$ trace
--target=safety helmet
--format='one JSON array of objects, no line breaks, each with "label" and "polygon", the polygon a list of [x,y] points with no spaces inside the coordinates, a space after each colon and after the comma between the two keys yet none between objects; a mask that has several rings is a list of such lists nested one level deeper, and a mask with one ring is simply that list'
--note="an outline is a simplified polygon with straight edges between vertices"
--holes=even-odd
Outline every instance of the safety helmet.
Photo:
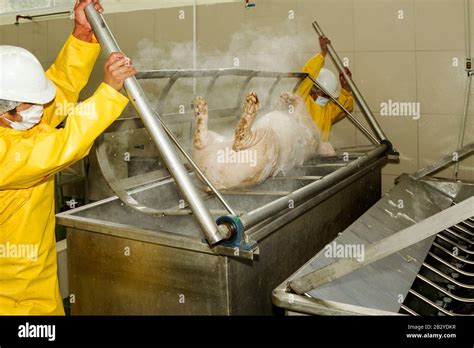
[{"label": "safety helmet", "polygon": [[324,68],[322,68],[317,78],[316,77],[316,81],[324,87],[334,98],[338,98],[340,94],[339,82],[335,75],[331,70]]},{"label": "safety helmet", "polygon": [[35,56],[27,50],[19,47],[4,45],[0,45],[0,99],[22,103],[41,104],[46,104],[52,101],[55,97],[56,93],[56,89],[54,85],[46,76],[41,64]]}]

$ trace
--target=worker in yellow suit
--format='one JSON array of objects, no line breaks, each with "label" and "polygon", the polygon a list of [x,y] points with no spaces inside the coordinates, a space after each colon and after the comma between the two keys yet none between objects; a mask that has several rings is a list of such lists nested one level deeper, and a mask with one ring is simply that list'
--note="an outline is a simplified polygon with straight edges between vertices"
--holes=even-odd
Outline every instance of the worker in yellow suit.
[{"label": "worker in yellow suit", "polygon": [[[137,73],[123,53],[112,53],[105,65],[105,78],[92,97],[80,104],[76,105],[81,89],[86,85],[100,51],[100,46],[97,42],[84,11],[86,6],[93,2],[97,10],[103,11],[98,0],[77,0],[75,8],[75,26],[73,34],[68,38],[55,62],[45,74],[38,60],[28,50],[11,46],[0,46],[0,235],[0,315],[65,315],[58,286],[55,235],[54,175],[87,155],[94,141],[121,113],[129,100],[120,93],[125,79]],[[56,126],[67,117],[65,128],[56,130]]]},{"label": "worker in yellow suit", "polygon": [[[314,121],[321,131],[322,139],[319,152],[324,156],[335,156],[336,154],[329,140],[331,133],[332,125],[344,118],[345,114],[324,92],[316,87],[310,79],[305,79],[297,90],[297,94],[303,98],[308,111]],[[341,88],[335,75],[329,70],[323,67],[325,62],[325,58],[327,54],[330,41],[327,37],[319,37],[321,52],[310,59],[303,68],[302,72],[306,73],[314,78],[335,98],[349,111],[353,111],[353,98],[349,86],[342,73],[339,76]],[[346,67],[346,73],[351,76],[350,70]]]}]

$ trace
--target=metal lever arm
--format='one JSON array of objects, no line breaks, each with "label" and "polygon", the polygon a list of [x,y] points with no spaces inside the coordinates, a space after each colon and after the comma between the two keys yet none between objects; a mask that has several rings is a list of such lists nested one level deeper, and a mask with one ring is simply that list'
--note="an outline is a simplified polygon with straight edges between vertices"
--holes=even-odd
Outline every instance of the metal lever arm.
[{"label": "metal lever arm", "polygon": [[[144,125],[153,141],[157,147],[164,162],[170,173],[173,177],[184,198],[188,203],[193,213],[206,237],[207,241],[211,244],[215,244],[229,237],[229,232],[226,226],[217,226],[210,212],[205,205],[182,163],[164,129],[156,117],[153,109],[138,81],[134,76],[126,80],[124,84],[130,100],[136,109],[142,120]],[[92,3],[86,9],[86,13],[93,29],[103,48],[108,54],[121,51],[115,39],[107,25],[103,16],[96,11]]]},{"label": "metal lever arm", "polygon": [[[350,88],[354,95],[356,101],[360,108],[370,125],[373,129],[381,142],[386,144],[390,152],[393,150],[392,145],[388,139],[372,113],[368,105],[357,86],[351,77],[346,73],[344,64],[333,47],[332,45],[328,45],[328,52],[334,63],[339,71],[341,72],[348,83]],[[312,23],[314,29],[319,36],[325,36],[322,30],[316,21]]]}]

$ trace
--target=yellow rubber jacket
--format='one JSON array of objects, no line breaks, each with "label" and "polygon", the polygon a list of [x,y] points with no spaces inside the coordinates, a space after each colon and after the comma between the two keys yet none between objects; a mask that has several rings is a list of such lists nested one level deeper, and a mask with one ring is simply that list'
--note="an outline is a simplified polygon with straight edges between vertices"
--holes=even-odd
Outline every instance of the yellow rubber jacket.
[{"label": "yellow rubber jacket", "polygon": [[[317,104],[311,96],[310,93],[313,84],[311,80],[305,79],[299,87],[296,93],[303,98],[308,111],[314,121],[321,131],[323,141],[329,141],[332,125],[344,118],[345,114],[331,99],[325,107],[323,107]],[[325,60],[323,54],[318,54],[309,60],[303,68],[302,72],[310,74],[313,78],[317,78],[324,64]],[[352,93],[342,88],[338,100],[347,110],[352,111],[354,107]]]},{"label": "yellow rubber jacket", "polygon": [[[87,83],[100,50],[100,44],[80,41],[71,35],[66,42],[57,59],[46,74],[57,87],[57,95],[54,101],[46,106],[44,115],[40,124],[27,131],[18,131],[13,129],[0,127],[0,315],[65,315],[58,286],[55,232],[54,174],[62,170],[87,155],[94,141],[121,113],[129,100],[107,84],[102,83],[91,98],[76,106],[80,91]],[[68,116],[65,128],[57,130],[55,127]]]}]

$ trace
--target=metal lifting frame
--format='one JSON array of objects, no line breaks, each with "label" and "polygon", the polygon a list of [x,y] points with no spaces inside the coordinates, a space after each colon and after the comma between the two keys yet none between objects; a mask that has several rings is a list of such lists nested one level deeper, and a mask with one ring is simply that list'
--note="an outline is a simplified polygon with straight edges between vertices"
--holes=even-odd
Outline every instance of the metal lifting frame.
[{"label": "metal lifting frame", "polygon": [[[328,46],[328,52],[333,61],[340,73],[342,73],[350,88],[358,105],[366,118],[367,121],[372,128],[375,132],[378,138],[377,140],[387,145],[390,154],[398,155],[393,149],[392,143],[388,140],[386,136],[369,107],[362,94],[353,80],[352,77],[347,74],[344,64],[330,43]],[[312,25],[314,29],[320,37],[325,35],[321,28],[315,20]],[[316,80],[312,81],[316,84]],[[316,85],[320,88],[319,84]],[[327,92],[326,94],[331,97]]]},{"label": "metal lifting frame", "polygon": [[[171,211],[159,211],[140,204],[132,198],[130,193],[113,178],[112,169],[108,161],[101,161],[101,167],[107,174],[109,183],[119,198],[130,207],[144,213],[158,215],[180,215],[193,213],[209,244],[213,245],[226,240],[241,243],[234,239],[244,237],[244,231],[288,208],[288,202],[292,201],[296,204],[313,195],[320,192],[357,171],[362,166],[367,165],[393,148],[386,138],[374,118],[368,120],[375,130],[380,140],[373,135],[347,110],[335,98],[331,99],[348,115],[350,119],[377,147],[364,156],[319,180],[246,214],[238,217],[220,193],[209,181],[180,144],[172,132],[161,119],[164,102],[176,81],[181,78],[212,77],[206,92],[211,90],[219,77],[232,75],[246,77],[237,100],[237,107],[223,111],[236,113],[241,107],[240,105],[246,89],[254,77],[276,79],[269,89],[267,107],[278,84],[284,78],[300,78],[293,92],[306,77],[310,78],[316,86],[325,91],[323,87],[309,75],[304,73],[282,73],[235,69],[219,69],[217,70],[183,70],[145,71],[125,81],[125,88],[142,121],[171,175],[190,208],[179,212]],[[174,144],[187,159],[196,173],[214,193],[230,214],[217,219],[218,223],[214,221],[210,211],[205,205],[202,197],[192,182],[187,170],[172,145]],[[87,15],[102,46],[108,54],[121,51],[115,40],[102,15],[90,4],[86,9]],[[161,92],[157,112],[153,109],[137,79],[154,79],[156,78],[169,78],[168,83]],[[99,141],[98,152],[102,159],[107,158],[104,141]],[[353,94],[360,104],[362,99],[360,92]]]},{"label": "metal lifting frame", "polygon": [[[215,244],[230,237],[231,232],[228,227],[224,225],[218,226],[217,225],[203,201],[196,188],[192,183],[184,166],[176,153],[165,129],[157,116],[139,83],[135,77],[131,77],[126,80],[124,84],[130,100],[139,114],[150,136],[157,147],[166,166],[175,180],[178,187],[191,208],[197,220],[207,239],[210,244]],[[86,9],[86,13],[96,35],[107,54],[121,51],[102,15],[96,11],[92,3]]]}]

